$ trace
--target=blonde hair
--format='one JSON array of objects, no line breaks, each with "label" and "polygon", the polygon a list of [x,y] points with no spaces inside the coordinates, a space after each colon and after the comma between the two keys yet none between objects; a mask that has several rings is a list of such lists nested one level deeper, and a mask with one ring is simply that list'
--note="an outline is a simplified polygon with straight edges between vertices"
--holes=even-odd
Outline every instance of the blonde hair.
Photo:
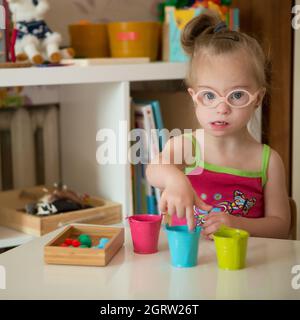
[{"label": "blonde hair", "polygon": [[[219,55],[219,54],[235,52],[242,49],[248,55],[254,75],[258,84],[268,90],[270,86],[271,78],[271,66],[261,46],[256,39],[244,33],[230,30],[223,24],[219,16],[210,10],[206,10],[205,12],[189,21],[185,27],[181,35],[181,43],[184,50],[190,58],[190,63],[186,80],[187,86],[192,87],[194,82],[193,66],[197,56],[202,53],[206,53]],[[270,100],[269,99],[268,93],[265,98],[265,102]]]}]

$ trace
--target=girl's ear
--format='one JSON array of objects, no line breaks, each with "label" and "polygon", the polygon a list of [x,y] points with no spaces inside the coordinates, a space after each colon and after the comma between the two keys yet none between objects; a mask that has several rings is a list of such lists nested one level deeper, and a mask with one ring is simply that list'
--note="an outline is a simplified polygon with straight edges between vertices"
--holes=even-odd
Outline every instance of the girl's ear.
[{"label": "girl's ear", "polygon": [[265,95],[266,93],[266,88],[262,88],[258,95],[257,100],[257,107],[261,106]]}]

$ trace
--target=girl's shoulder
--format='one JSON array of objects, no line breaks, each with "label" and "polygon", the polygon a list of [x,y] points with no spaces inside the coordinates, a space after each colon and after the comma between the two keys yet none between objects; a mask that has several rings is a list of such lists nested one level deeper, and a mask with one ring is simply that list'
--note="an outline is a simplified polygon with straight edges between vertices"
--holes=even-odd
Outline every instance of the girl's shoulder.
[{"label": "girl's shoulder", "polygon": [[285,174],[285,168],[284,163],[281,157],[277,151],[273,149],[270,148],[270,152],[268,166],[267,170],[269,176],[273,174]]}]

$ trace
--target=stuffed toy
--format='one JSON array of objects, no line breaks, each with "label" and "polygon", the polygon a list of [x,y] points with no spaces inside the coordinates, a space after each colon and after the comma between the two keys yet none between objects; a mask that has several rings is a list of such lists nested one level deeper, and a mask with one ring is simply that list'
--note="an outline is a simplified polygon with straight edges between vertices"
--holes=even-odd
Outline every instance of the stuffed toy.
[{"label": "stuffed toy", "polygon": [[79,195],[73,191],[68,189],[65,185],[55,184],[54,188],[48,189],[44,188],[45,194],[40,198],[36,198],[36,196],[28,193],[24,190],[20,195],[20,197],[25,198],[30,198],[36,201],[26,204],[25,209],[27,213],[39,216],[53,215],[53,214],[79,210],[84,209],[91,208],[88,202],[90,197],[87,194],[83,195]]},{"label": "stuffed toy", "polygon": [[9,6],[16,31],[14,50],[16,61],[24,61],[28,60],[35,64],[40,64],[46,61],[53,63],[59,63],[62,58],[70,58],[74,57],[74,51],[71,47],[60,51],[59,46],[62,39],[60,34],[51,30],[44,20],[45,13],[49,10],[49,5],[47,0],[8,0]]}]

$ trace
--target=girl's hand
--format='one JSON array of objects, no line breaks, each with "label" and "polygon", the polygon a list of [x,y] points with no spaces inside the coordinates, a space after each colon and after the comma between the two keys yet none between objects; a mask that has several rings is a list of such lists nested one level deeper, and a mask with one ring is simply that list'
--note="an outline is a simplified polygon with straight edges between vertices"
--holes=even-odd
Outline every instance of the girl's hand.
[{"label": "girl's hand", "polygon": [[212,206],[207,205],[200,199],[198,197],[194,191],[188,179],[184,174],[180,174],[174,178],[166,183],[166,187],[162,193],[159,206],[162,213],[166,213],[167,212],[171,215],[176,214],[180,218],[186,217],[188,226],[190,230],[194,229],[195,225],[195,221],[193,207],[195,205],[203,210],[211,210]]},{"label": "girl's hand", "polygon": [[207,239],[213,239],[213,234],[218,231],[218,230],[222,224],[228,227],[234,227],[234,221],[235,217],[227,213],[223,212],[218,212],[220,213],[212,213],[208,214],[205,218],[205,222],[203,225],[203,229],[201,235],[202,235]]}]

